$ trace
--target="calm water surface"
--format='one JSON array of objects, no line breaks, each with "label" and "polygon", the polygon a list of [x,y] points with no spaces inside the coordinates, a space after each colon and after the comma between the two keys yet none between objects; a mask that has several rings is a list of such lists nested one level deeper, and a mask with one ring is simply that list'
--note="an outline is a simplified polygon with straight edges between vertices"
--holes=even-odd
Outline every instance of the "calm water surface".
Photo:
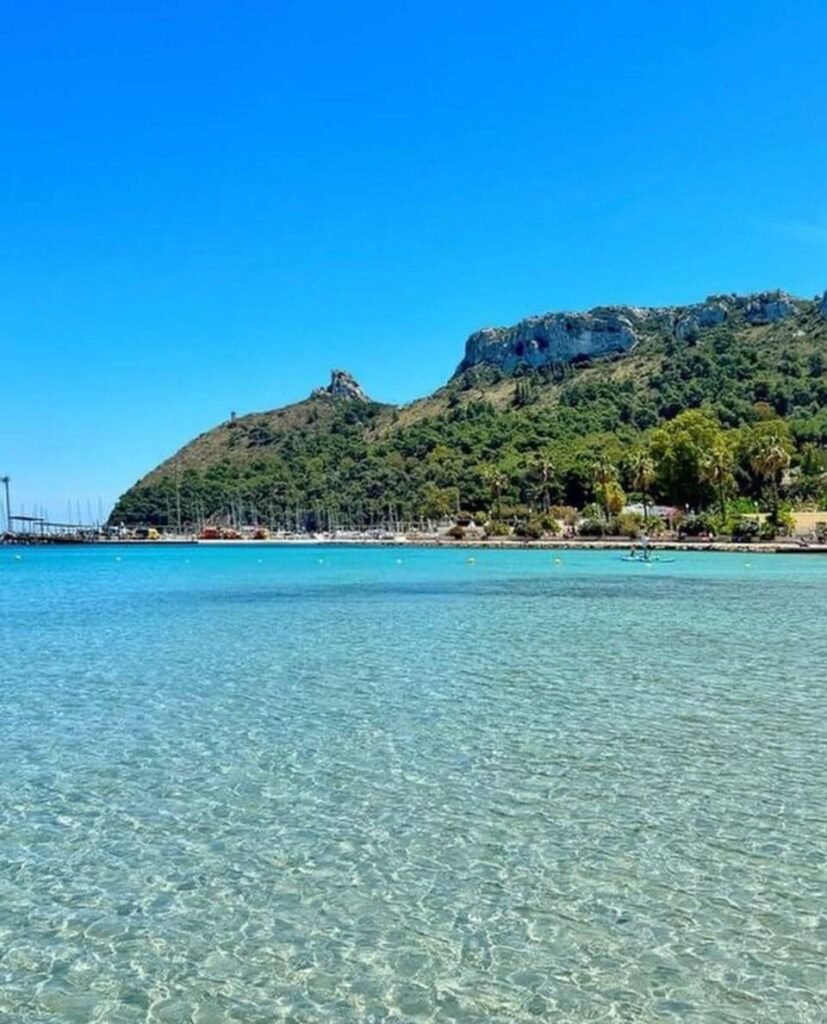
[{"label": "calm water surface", "polygon": [[827,558],[688,554],[650,569],[624,563],[610,552],[500,552],[424,551],[260,548],[124,548],[0,551],[2,677],[0,690],[0,1020],[14,1024],[442,1021],[447,1022],[821,1022],[827,1013]]}]

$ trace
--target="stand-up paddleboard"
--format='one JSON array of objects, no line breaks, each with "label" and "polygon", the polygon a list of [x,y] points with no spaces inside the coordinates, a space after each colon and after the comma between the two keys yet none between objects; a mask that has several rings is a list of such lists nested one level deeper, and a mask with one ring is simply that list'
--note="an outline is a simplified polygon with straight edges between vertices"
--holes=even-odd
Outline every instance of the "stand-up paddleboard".
[{"label": "stand-up paddleboard", "polygon": [[663,557],[658,552],[653,552],[649,546],[649,537],[645,534],[641,536],[639,548],[632,548],[629,555],[623,556],[622,560],[626,562],[644,564],[651,564],[655,562],[662,563],[670,563],[676,560],[670,557]]},{"label": "stand-up paddleboard", "polygon": [[674,563],[676,559],[669,557],[662,557],[657,555],[645,557],[639,557],[632,555],[622,556],[622,561],[629,563],[641,564],[641,565],[658,563],[663,564]]}]

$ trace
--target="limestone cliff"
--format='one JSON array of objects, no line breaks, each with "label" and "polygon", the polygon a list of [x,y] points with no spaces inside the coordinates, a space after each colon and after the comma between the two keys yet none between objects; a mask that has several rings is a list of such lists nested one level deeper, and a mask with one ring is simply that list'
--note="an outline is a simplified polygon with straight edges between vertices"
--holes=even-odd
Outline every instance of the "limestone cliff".
[{"label": "limestone cliff", "polygon": [[532,367],[568,362],[578,357],[596,356],[631,349],[638,340],[636,326],[640,316],[645,316],[646,312],[622,307],[595,309],[586,313],[553,313],[527,318],[508,328],[484,328],[472,334],[466,342],[464,358],[459,367],[458,372],[480,364],[495,365],[508,374],[522,364]]},{"label": "limestone cliff", "polygon": [[[732,294],[712,295],[702,303],[681,307],[644,308],[628,306],[598,307],[584,313],[551,313],[527,318],[510,327],[486,328],[475,332],[467,339],[464,357],[457,372],[479,365],[493,365],[510,374],[519,366],[536,367],[570,362],[579,359],[629,351],[639,342],[646,328],[659,328],[686,340],[700,330],[734,319],[751,326],[768,325],[803,311],[809,304],[782,291],[768,291],[741,296]],[[821,313],[827,317],[827,292],[820,305]]]}]

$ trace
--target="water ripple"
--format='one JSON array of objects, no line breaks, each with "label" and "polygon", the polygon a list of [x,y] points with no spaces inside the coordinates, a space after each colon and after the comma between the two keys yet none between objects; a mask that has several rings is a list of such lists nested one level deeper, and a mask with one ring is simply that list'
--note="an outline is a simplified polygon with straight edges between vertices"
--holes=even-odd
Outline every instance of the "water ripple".
[{"label": "water ripple", "polygon": [[0,634],[7,655],[0,721],[0,1021],[34,1022],[380,1022],[662,1021],[813,1024],[824,1020],[827,950],[826,696],[825,692],[827,563],[766,559],[744,571],[743,560],[710,556],[631,575],[613,555],[568,553],[559,568],[543,553],[480,553],[473,569],[455,552],[408,552],[401,567],[389,552],[304,551],[250,552],[127,552],[119,564],[101,554],[41,553],[2,573],[6,600]]}]

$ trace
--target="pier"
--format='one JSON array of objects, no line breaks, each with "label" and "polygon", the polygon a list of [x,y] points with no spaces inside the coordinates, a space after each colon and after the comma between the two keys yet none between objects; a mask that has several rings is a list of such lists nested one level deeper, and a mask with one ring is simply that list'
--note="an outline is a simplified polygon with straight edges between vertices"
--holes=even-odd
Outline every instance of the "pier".
[{"label": "pier", "polygon": [[74,524],[57,522],[38,516],[24,515],[8,515],[8,528],[2,538],[4,543],[25,545],[94,542],[103,539],[103,532],[99,526],[79,523]]}]

